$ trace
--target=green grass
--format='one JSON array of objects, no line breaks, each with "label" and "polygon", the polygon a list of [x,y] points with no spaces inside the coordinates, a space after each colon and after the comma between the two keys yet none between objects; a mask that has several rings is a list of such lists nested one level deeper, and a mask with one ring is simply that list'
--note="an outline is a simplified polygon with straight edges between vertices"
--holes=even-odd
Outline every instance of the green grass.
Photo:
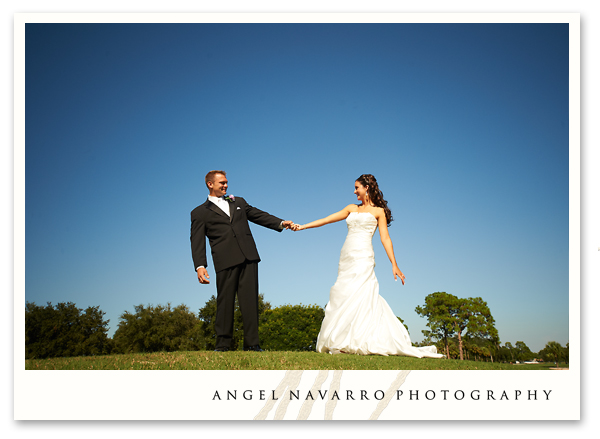
[{"label": "green grass", "polygon": [[[41,360],[34,359],[25,361],[26,370],[548,370],[555,367],[554,363],[542,363],[535,365],[514,365],[499,363],[422,358],[345,355],[332,355],[313,352],[287,352],[277,351],[260,353],[237,351],[228,352],[198,351],[188,352],[162,352],[83,357],[54,358]],[[560,363],[558,367],[569,367]]]}]

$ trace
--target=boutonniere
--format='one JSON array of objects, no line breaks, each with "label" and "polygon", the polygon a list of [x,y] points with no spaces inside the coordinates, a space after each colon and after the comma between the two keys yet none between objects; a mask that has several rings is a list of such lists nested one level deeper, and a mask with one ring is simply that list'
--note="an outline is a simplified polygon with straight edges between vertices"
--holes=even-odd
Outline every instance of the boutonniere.
[{"label": "boutonniere", "polygon": [[225,200],[229,202],[233,202],[235,201],[235,197],[232,195],[226,195],[224,198]]}]

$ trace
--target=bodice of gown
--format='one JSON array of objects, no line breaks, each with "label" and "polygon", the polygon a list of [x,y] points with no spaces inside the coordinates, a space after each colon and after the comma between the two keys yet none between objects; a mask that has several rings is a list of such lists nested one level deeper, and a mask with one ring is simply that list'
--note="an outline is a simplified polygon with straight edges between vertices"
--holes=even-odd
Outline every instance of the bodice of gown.
[{"label": "bodice of gown", "polygon": [[371,213],[365,212],[352,212],[347,218],[348,233],[344,244],[341,251],[340,265],[351,263],[352,261],[363,260],[363,264],[365,258],[371,259],[374,266],[374,255],[372,243],[372,238],[377,227],[377,219]]},{"label": "bodice of gown", "polygon": [[368,212],[351,212],[346,220],[348,228],[348,235],[358,235],[358,237],[362,237],[366,238],[370,240],[372,237],[377,227],[377,220],[374,215]]}]

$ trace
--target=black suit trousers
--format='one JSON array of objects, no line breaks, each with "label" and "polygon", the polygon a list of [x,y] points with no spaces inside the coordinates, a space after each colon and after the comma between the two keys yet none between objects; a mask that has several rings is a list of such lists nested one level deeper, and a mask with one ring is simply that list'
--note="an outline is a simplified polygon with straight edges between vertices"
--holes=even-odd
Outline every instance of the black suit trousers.
[{"label": "black suit trousers", "polygon": [[233,332],[235,297],[237,293],[244,329],[244,347],[259,345],[258,324],[258,262],[245,261],[244,263],[217,272],[217,312],[215,324],[216,338],[216,349],[231,348]]}]

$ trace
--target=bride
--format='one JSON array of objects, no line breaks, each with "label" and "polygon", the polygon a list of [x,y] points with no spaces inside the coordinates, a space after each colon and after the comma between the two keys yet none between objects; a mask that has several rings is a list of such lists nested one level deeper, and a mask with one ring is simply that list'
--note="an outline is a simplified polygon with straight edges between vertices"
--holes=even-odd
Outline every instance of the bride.
[{"label": "bride", "polygon": [[435,346],[413,347],[407,330],[395,315],[383,297],[379,296],[379,285],[374,272],[375,263],[372,240],[375,231],[378,227],[383,246],[391,262],[394,278],[405,283],[405,277],[398,267],[394,255],[392,242],[388,232],[388,227],[393,219],[390,211],[374,176],[370,174],[363,174],[356,180],[354,193],[361,204],[350,204],[340,211],[324,218],[304,225],[294,225],[293,230],[301,230],[318,227],[346,219],[348,230],[347,238],[341,250],[337,281],[331,289],[316,347],[317,352],[334,354],[343,353],[366,355],[374,354],[442,358],[443,354],[438,354]]}]

